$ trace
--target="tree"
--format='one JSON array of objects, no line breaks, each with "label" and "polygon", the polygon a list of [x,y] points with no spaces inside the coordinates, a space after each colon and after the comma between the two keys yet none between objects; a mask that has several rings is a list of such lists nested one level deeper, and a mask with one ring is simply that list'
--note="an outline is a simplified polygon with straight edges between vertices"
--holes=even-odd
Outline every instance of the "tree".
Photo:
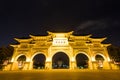
[{"label": "tree", "polygon": [[116,46],[111,45],[111,46],[108,47],[108,53],[110,57],[110,59],[116,62],[120,62],[120,48]]},{"label": "tree", "polygon": [[2,46],[0,49],[0,69],[2,69],[4,61],[7,60],[8,60],[12,57],[13,53],[13,49],[14,51],[13,47],[9,46],[5,47],[6,46]]}]

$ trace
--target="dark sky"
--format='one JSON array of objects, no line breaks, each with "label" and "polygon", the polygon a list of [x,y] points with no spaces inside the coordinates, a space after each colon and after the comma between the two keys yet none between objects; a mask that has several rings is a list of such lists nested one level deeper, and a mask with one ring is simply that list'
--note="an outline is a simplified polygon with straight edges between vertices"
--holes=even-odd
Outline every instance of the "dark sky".
[{"label": "dark sky", "polygon": [[120,4],[119,0],[1,0],[0,3],[0,46],[6,45],[10,44],[14,42],[14,38],[24,37],[28,37],[30,35],[28,34],[37,35],[47,35],[47,31],[59,32],[63,32],[74,31],[75,36],[76,35],[80,34],[78,35],[92,34],[93,36],[91,37],[107,37],[107,40],[105,40],[109,43],[111,43],[114,45],[120,46]]}]

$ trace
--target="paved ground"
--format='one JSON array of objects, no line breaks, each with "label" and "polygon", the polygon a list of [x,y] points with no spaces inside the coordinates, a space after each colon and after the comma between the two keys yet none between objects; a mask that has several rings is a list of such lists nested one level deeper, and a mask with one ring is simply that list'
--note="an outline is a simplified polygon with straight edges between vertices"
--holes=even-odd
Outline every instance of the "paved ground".
[{"label": "paved ground", "polygon": [[120,80],[120,70],[78,70],[80,71],[75,70],[69,71],[71,70],[52,70],[48,71],[44,70],[40,70],[38,71],[0,71],[0,80]]}]

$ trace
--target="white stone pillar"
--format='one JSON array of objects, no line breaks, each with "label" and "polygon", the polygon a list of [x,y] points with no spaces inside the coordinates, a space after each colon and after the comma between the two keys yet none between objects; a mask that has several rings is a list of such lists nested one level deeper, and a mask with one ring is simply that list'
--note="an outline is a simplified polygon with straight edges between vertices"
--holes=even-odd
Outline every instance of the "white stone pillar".
[{"label": "white stone pillar", "polygon": [[92,61],[93,70],[94,69],[98,69],[98,65],[96,61]]},{"label": "white stone pillar", "polygon": [[111,69],[111,66],[110,66],[108,61],[104,61],[103,64],[103,69]]},{"label": "white stone pillar", "polygon": [[52,62],[51,61],[47,61],[45,64],[45,69],[52,69]]},{"label": "white stone pillar", "polygon": [[12,70],[19,70],[18,66],[18,62],[16,61],[14,61],[12,65],[11,71]]},{"label": "white stone pillar", "polygon": [[88,69],[93,69],[93,66],[92,61],[88,61]]},{"label": "white stone pillar", "polygon": [[29,63],[29,70],[33,70],[33,61],[32,61],[30,62]]}]

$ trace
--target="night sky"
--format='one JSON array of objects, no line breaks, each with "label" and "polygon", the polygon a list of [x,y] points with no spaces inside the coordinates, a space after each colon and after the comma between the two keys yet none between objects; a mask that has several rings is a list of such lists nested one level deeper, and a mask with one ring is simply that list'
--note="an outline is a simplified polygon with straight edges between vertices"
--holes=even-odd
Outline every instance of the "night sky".
[{"label": "night sky", "polygon": [[120,4],[119,0],[1,0],[0,3],[0,46],[6,46],[6,45],[14,43],[14,38],[28,37],[30,34],[35,35],[47,35],[47,31],[59,32],[63,32],[74,31],[74,35],[83,35],[92,34],[92,37],[107,37],[107,38],[106,42],[115,45],[120,46]]}]

